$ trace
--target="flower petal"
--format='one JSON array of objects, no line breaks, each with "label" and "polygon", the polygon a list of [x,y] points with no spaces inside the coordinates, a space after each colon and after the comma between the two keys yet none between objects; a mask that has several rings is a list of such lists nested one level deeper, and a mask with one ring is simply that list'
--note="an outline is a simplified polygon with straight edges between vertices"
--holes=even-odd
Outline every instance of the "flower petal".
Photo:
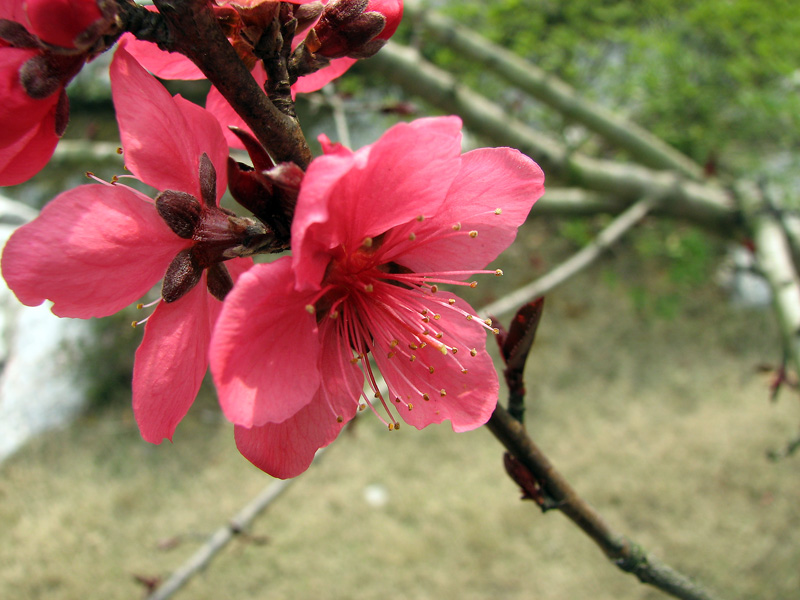
[{"label": "flower petal", "polygon": [[250,427],[285,421],[310,402],[320,386],[320,374],[317,364],[320,351],[316,321],[305,308],[312,298],[294,291],[294,280],[289,256],[268,264],[259,264],[243,274],[226,299],[212,339],[210,352],[212,372],[223,412],[235,424]]},{"label": "flower petal", "polygon": [[136,353],[133,377],[133,409],[142,437],[149,442],[159,444],[165,438],[171,440],[176,427],[188,411],[195,399],[208,366],[208,348],[213,324],[223,304],[207,293],[205,273],[199,284],[179,300],[171,303],[161,302],[146,323],[143,340]]},{"label": "flower petal", "polygon": [[[544,176],[538,165],[519,151],[508,148],[486,148],[463,154],[459,171],[440,210],[414,230],[417,242],[393,260],[415,271],[422,272],[460,270],[481,270],[513,242],[518,228],[525,220],[532,206],[544,194]],[[456,236],[451,228],[457,223],[461,226]],[[477,232],[476,238],[469,235],[471,231]]]},{"label": "flower petal", "polygon": [[319,448],[326,446],[336,438],[341,430],[355,415],[363,383],[363,375],[359,368],[349,361],[351,354],[341,338],[332,327],[323,336],[323,351],[320,356],[321,385],[311,401],[294,415],[282,423],[273,423],[249,429],[239,426],[235,427],[235,439],[240,452],[257,467],[275,477],[284,478],[295,477],[307,469]]},{"label": "flower petal", "polygon": [[199,176],[199,160],[202,153],[207,153],[217,169],[218,186],[222,185],[227,163],[218,158],[228,151],[219,126],[211,114],[199,107],[189,108],[189,102],[179,97],[173,99],[164,87],[141,67],[123,47],[118,47],[111,65],[112,93],[127,167],[142,181],[160,190],[169,189],[186,192],[200,199]]},{"label": "flower petal", "polygon": [[424,119],[393,126],[375,143],[347,156],[339,152],[318,157],[309,166],[300,192],[292,228],[294,259],[299,289],[309,289],[317,285],[325,266],[320,264],[332,248],[340,245],[347,251],[353,251],[360,247],[365,238],[380,235],[395,226],[412,221],[418,217],[436,214],[460,166],[461,122],[456,116]]},{"label": "flower petal", "polygon": [[132,189],[121,185],[94,185],[81,186],[61,194],[48,204],[34,221],[17,229],[6,244],[2,258],[3,277],[23,304],[36,307],[46,299],[54,301],[52,311],[59,316],[86,318],[111,315],[144,295],[164,274],[175,254],[188,245],[189,241],[178,238],[161,219],[149,199]]},{"label": "flower petal", "polygon": [[48,162],[53,153],[60,137],[55,132],[55,116],[52,112],[40,122],[39,126],[32,129],[14,143],[0,149],[0,186],[6,186],[15,185],[28,180],[41,170]]},{"label": "flower petal", "polygon": [[[431,332],[442,332],[441,342],[457,349],[456,353],[449,351],[445,356],[431,343],[413,351],[414,361],[389,346],[384,338],[375,336],[381,350],[374,352],[375,360],[389,387],[391,404],[395,405],[401,417],[408,423],[419,429],[449,419],[456,432],[474,429],[487,422],[497,404],[499,385],[497,375],[491,358],[485,348],[486,341],[485,330],[476,322],[468,321],[462,312],[474,315],[474,310],[463,300],[456,298],[452,308],[443,307],[429,298],[426,302],[432,314],[439,314],[440,318],[429,323]],[[395,350],[393,358],[388,358],[391,350]],[[427,393],[428,401],[422,395]],[[474,348],[475,356],[470,353]]]},{"label": "flower petal", "polygon": [[297,81],[291,88],[293,96],[299,93],[309,93],[317,91],[332,81],[344,74],[356,61],[356,59],[345,57],[331,60],[331,64],[311,74],[300,77]]},{"label": "flower petal", "polygon": [[[120,40],[120,45],[124,45],[126,50],[146,69],[161,79],[184,80],[198,80],[206,78],[200,70],[191,60],[179,53],[170,53],[159,49],[156,44],[139,40],[129,33],[125,33]],[[156,10],[151,5],[145,8]]]}]

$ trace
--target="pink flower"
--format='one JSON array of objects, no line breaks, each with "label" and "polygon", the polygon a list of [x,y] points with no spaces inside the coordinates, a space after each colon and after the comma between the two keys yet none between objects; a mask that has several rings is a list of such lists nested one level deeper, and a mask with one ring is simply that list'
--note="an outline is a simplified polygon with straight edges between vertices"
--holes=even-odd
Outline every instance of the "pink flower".
[{"label": "pink flower", "polygon": [[[463,279],[481,270],[515,239],[516,231],[544,190],[542,172],[533,161],[511,148],[483,149],[460,155],[460,119],[451,117],[427,119],[394,126],[374,144],[354,152],[323,139],[325,155],[312,161],[301,186],[292,228],[293,256],[255,266],[240,278],[225,303],[211,342],[211,366],[224,414],[235,424],[235,438],[241,453],[262,470],[281,478],[296,476],[308,467],[317,449],[330,443],[359,408],[369,405],[386,412],[390,430],[398,426],[395,412],[417,429],[449,419],[455,431],[466,431],[484,424],[497,404],[498,378],[485,346],[485,330],[492,327],[476,317],[473,309],[451,292],[438,289],[441,284],[472,285]],[[383,375],[389,395],[381,393],[374,367]]]},{"label": "pink flower", "polygon": [[0,96],[3,100],[3,109],[0,113],[0,185],[14,185],[29,179],[47,163],[67,125],[69,109],[65,88],[82,67],[101,37],[113,23],[113,9],[109,4],[105,13],[100,10],[95,0],[5,0],[0,7]]},{"label": "pink flower", "polygon": [[[133,409],[144,439],[156,443],[171,437],[176,426],[191,406],[207,368],[207,346],[222,303],[213,294],[226,284],[222,253],[239,241],[234,239],[225,247],[208,249],[207,239],[231,219],[215,206],[226,187],[227,144],[213,115],[178,96],[174,98],[120,46],[111,65],[112,89],[127,167],[140,180],[162,191],[155,202],[136,190],[120,184],[85,185],[63,193],[48,204],[37,219],[17,230],[6,244],[2,258],[3,277],[22,303],[33,306],[50,299],[57,316],[85,318],[108,316],[141,298],[167,273],[162,300],[147,321],[143,340],[136,354],[133,382]],[[238,259],[228,262],[233,278],[250,266],[251,259]]]}]

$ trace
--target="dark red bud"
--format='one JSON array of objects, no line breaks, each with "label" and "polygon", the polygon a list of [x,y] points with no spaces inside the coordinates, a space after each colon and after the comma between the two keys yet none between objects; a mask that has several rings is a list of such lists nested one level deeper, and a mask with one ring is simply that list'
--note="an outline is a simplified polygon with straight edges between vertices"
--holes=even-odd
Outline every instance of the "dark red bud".
[{"label": "dark red bud", "polygon": [[233,287],[233,280],[228,270],[224,264],[220,263],[216,263],[210,267],[207,272],[207,288],[212,295],[222,302]]},{"label": "dark red bud", "polygon": [[162,287],[162,297],[165,302],[169,303],[178,300],[191,290],[199,281],[202,275],[203,269],[199,266],[195,260],[191,249],[187,249],[178,253],[169,266],[165,275]]},{"label": "dark red bud", "polygon": [[28,32],[22,24],[6,19],[0,19],[0,39],[4,40],[9,43],[12,47],[32,49],[37,48],[41,48],[39,41],[35,36]]},{"label": "dark red bud", "polygon": [[27,94],[32,98],[37,99],[47,98],[64,86],[78,73],[85,61],[85,55],[64,55],[47,52],[33,57],[24,63],[20,70],[20,81]]},{"label": "dark red bud", "polygon": [[202,199],[207,207],[217,207],[216,194],[216,182],[217,180],[215,167],[206,153],[203,153],[200,158],[199,165],[199,179]]},{"label": "dark red bud", "polygon": [[191,239],[195,231],[201,222],[202,206],[194,196],[185,192],[170,190],[165,190],[158,195],[155,202],[158,213],[174,233],[183,239]]}]

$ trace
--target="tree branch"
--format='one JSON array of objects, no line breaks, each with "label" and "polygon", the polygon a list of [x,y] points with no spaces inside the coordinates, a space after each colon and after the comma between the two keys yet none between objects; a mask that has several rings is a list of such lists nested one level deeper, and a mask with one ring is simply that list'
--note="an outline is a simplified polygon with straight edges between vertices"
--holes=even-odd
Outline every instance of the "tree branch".
[{"label": "tree branch", "polygon": [[614,531],[602,518],[597,511],[582,499],[530,438],[523,425],[513,418],[502,406],[498,405],[486,426],[516,459],[528,470],[540,487],[548,502],[547,507],[557,508],[591,538],[617,567],[636,576],[640,580],[682,600],[712,600],[713,596],[681,574],[624,536]]},{"label": "tree branch", "polygon": [[777,316],[784,347],[790,362],[796,373],[800,374],[800,280],[793,262],[790,244],[781,222],[779,206],[775,206],[775,201],[769,202],[762,189],[750,182],[741,182],[736,190],[747,225],[751,232],[755,247],[757,266],[765,277],[772,291],[773,303]]},{"label": "tree branch", "polygon": [[436,12],[423,9],[418,2],[407,0],[405,4],[406,13],[424,28],[426,35],[450,47],[460,54],[486,67],[489,71],[553,108],[569,119],[580,123],[619,147],[628,151],[633,159],[653,168],[674,170],[691,179],[703,180],[703,169],[689,158],[639,126],[579,97],[575,90],[562,81],[529,62],[501,47],[494,45],[480,35]]},{"label": "tree branch", "polygon": [[389,41],[374,58],[363,61],[364,67],[371,69],[443,110],[460,115],[470,129],[496,143],[517,148],[538,161],[549,177],[561,178],[566,184],[614,195],[627,204],[645,196],[662,197],[664,210],[729,236],[741,229],[741,220],[736,206],[728,192],[717,185],[683,181],[674,173],[654,171],[643,167],[590,158],[577,152],[572,152],[558,142],[518,120],[509,117],[502,108],[458,82],[453,76],[429,63],[416,51]]},{"label": "tree branch", "polygon": [[242,62],[219,26],[208,0],[155,0],[155,4],[169,27],[174,49],[190,58],[226,99],[252,130],[257,138],[277,162],[292,161],[305,170],[311,160],[311,153],[297,120],[285,114],[273,105]]}]

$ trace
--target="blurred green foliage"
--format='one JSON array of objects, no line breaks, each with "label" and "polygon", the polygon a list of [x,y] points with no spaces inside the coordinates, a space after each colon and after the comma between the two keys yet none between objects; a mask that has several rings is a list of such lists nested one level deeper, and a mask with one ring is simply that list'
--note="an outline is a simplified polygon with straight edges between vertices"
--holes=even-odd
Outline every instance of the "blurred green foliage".
[{"label": "blurred green foliage", "polygon": [[[753,168],[762,152],[797,149],[800,115],[800,4],[791,0],[711,0],[691,1],[643,0],[639,2],[615,0],[506,0],[502,2],[463,3],[450,0],[439,4],[443,12],[570,83],[589,98],[626,115],[699,162],[716,161],[736,169]],[[437,63],[457,70],[474,81],[483,80],[480,89],[485,93],[493,88],[484,81],[488,74],[463,63],[448,49],[431,46],[424,49]],[[496,98],[506,93],[494,83]]]}]

